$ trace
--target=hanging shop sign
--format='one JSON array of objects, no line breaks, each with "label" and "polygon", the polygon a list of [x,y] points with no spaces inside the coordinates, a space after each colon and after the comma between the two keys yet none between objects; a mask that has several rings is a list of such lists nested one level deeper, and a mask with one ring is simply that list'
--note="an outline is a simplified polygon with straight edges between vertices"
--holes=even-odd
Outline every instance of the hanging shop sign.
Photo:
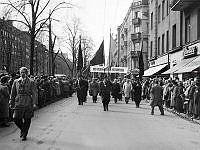
[{"label": "hanging shop sign", "polygon": [[197,46],[191,46],[189,47],[185,47],[183,50],[183,54],[184,58],[193,57],[191,56],[196,56],[197,54],[197,50],[198,50]]}]

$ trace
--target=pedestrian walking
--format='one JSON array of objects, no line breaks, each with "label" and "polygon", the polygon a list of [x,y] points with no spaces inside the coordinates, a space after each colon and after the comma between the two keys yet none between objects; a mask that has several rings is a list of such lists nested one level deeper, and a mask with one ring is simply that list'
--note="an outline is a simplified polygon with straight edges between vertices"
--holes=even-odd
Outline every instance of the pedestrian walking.
[{"label": "pedestrian walking", "polygon": [[117,103],[117,99],[118,99],[122,98],[120,97],[120,93],[121,89],[119,88],[121,88],[119,83],[118,82],[117,78],[116,80],[115,78],[112,86],[112,94],[111,92],[113,99],[114,97],[114,102]]},{"label": "pedestrian walking", "polygon": [[141,85],[139,80],[137,80],[136,85],[134,90],[135,94],[135,98],[134,99],[136,106],[136,108],[140,108],[139,107],[142,97],[142,85]]},{"label": "pedestrian walking", "polygon": [[6,86],[8,79],[8,77],[6,76],[2,76],[0,80],[0,126],[3,127],[7,127],[9,126],[8,122],[9,114],[9,89],[7,85]]},{"label": "pedestrian walking", "polygon": [[103,107],[104,111],[108,111],[108,107],[110,100],[111,86],[110,81],[108,81],[105,77],[103,81],[103,82],[100,83],[100,95],[102,98]]},{"label": "pedestrian walking", "polygon": [[129,100],[131,96],[132,86],[132,82],[131,84],[130,79],[127,79],[125,83],[123,85],[123,91],[125,99],[126,104],[128,104]]},{"label": "pedestrian walking", "polygon": [[151,100],[150,105],[152,109],[151,111],[151,115],[154,115],[154,107],[157,106],[158,106],[162,116],[163,114],[164,116],[163,102],[163,98],[162,100],[163,96],[163,89],[159,84],[158,80],[156,80],[155,79],[154,84],[152,88],[150,94],[151,92]]},{"label": "pedestrian walking", "polygon": [[14,121],[17,126],[21,131],[20,137],[22,138],[22,141],[25,141],[27,137],[31,122],[31,118],[33,117],[34,112],[34,108],[37,108],[37,90],[34,81],[33,81],[27,76],[28,74],[28,69],[25,67],[21,67],[20,70],[20,76],[22,76],[18,79],[14,80],[11,91],[10,101],[9,103],[11,108],[14,109],[13,115]]},{"label": "pedestrian walking", "polygon": [[93,78],[92,81],[89,86],[89,92],[91,97],[92,95],[93,103],[95,103],[97,102],[97,98],[99,91],[99,85],[95,78]]},{"label": "pedestrian walking", "polygon": [[77,91],[78,105],[83,105],[83,102],[86,102],[87,93],[88,89],[88,81],[84,80],[81,74],[80,76],[79,74],[78,79],[75,84],[76,90]]}]

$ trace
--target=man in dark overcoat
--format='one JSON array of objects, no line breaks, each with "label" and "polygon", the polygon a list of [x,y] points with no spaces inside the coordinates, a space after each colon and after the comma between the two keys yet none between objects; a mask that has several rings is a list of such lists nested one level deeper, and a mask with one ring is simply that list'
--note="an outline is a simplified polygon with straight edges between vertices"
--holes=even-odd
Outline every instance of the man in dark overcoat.
[{"label": "man in dark overcoat", "polygon": [[88,81],[84,80],[82,76],[80,74],[75,84],[76,90],[77,91],[78,105],[83,105],[83,102],[86,102],[88,87]]},{"label": "man in dark overcoat", "polygon": [[110,99],[111,87],[112,89],[111,85],[112,86],[110,81],[105,78],[104,78],[103,82],[100,83],[100,95],[102,98],[102,100],[104,111],[108,111],[108,105],[110,101]]},{"label": "man in dark overcoat", "polygon": [[34,81],[29,78],[28,77],[28,69],[25,67],[21,67],[20,70],[20,76],[22,76],[18,79],[14,80],[11,91],[10,99],[9,103],[11,108],[14,110],[13,115],[14,122],[21,131],[20,137],[22,138],[22,141],[25,141],[30,127],[31,121],[32,116],[33,118],[33,112],[34,110],[37,106],[37,90]]},{"label": "man in dark overcoat", "polygon": [[112,95],[114,99],[114,102],[117,103],[117,99],[121,98],[120,97],[120,93],[121,89],[119,88],[121,88],[119,83],[118,83],[117,79],[114,79],[114,81],[112,85]]},{"label": "man in dark overcoat", "polygon": [[164,116],[163,102],[163,98],[162,100],[163,96],[163,90],[161,86],[159,85],[159,81],[157,80],[155,80],[154,83],[150,92],[151,96],[151,100],[150,104],[152,108],[151,113],[151,115],[154,115],[154,107],[157,106],[158,106],[162,116],[163,114]]}]

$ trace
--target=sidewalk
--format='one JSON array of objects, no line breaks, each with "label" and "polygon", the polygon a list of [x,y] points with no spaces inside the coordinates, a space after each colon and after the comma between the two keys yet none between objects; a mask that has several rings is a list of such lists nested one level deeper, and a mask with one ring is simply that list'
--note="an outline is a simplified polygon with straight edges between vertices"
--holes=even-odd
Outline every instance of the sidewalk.
[{"label": "sidewalk", "polygon": [[[194,123],[200,125],[200,120],[192,119],[185,114],[183,113],[178,113],[174,111],[171,109],[164,107],[164,110],[174,114],[181,118],[186,120],[192,123]],[[146,102],[146,104],[149,104],[149,102]]]},{"label": "sidewalk", "polygon": [[200,125],[200,120],[192,119],[185,114],[183,113],[178,113],[172,110],[173,109],[164,108],[165,110],[178,116],[181,118],[193,123],[198,124]]}]

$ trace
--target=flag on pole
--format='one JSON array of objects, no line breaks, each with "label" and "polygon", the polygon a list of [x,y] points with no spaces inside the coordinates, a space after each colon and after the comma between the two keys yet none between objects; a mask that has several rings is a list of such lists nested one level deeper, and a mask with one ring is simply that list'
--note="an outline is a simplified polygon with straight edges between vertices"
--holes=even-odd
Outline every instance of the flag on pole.
[{"label": "flag on pole", "polygon": [[141,47],[139,59],[139,77],[141,81],[142,79],[143,74],[144,76],[144,68],[143,55],[143,39],[141,42]]},{"label": "flag on pole", "polygon": [[105,60],[104,51],[104,40],[103,40],[99,48],[90,62],[91,67],[92,66],[97,65],[104,64]]},{"label": "flag on pole", "polygon": [[79,45],[78,56],[77,69],[77,71],[81,71],[83,67],[83,58],[81,46],[81,38],[80,36],[80,41]]},{"label": "flag on pole", "polygon": [[110,35],[110,42],[109,51],[109,55],[107,63],[107,66],[112,67],[113,65],[114,60],[113,59],[114,56],[113,55],[117,48],[117,44],[115,40],[113,38],[111,34]]}]

